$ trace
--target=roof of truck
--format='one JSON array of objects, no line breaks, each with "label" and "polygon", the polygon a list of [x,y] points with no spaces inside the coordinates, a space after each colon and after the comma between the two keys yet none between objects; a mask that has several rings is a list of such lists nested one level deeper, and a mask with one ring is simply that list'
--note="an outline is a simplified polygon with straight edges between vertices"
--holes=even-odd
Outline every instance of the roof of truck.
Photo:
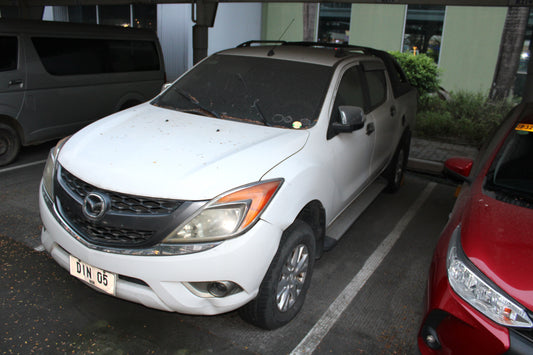
[{"label": "roof of truck", "polygon": [[364,47],[313,42],[257,41],[250,41],[242,44],[235,48],[226,50],[219,52],[220,54],[250,56],[257,57],[270,57],[274,59],[288,60],[330,66],[334,66],[348,58],[381,58],[389,55],[385,52],[376,50],[368,47]]}]

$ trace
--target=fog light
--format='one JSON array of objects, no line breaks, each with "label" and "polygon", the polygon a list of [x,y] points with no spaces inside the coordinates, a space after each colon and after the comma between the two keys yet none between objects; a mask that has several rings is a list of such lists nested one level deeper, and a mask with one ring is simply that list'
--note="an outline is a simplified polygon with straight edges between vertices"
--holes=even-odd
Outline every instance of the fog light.
[{"label": "fog light", "polygon": [[215,297],[224,297],[231,293],[235,287],[236,285],[233,283],[229,281],[216,281],[218,282],[213,282],[208,285],[208,292]]},{"label": "fog light", "polygon": [[431,327],[426,326],[423,331],[423,337],[424,341],[428,347],[434,350],[437,350],[441,348],[441,345],[437,335],[436,330]]},{"label": "fog light", "polygon": [[228,296],[239,293],[243,290],[239,285],[233,282],[229,281],[211,281],[209,282],[187,282],[183,283],[184,286],[197,296],[205,298],[212,298],[214,297],[219,298]]}]

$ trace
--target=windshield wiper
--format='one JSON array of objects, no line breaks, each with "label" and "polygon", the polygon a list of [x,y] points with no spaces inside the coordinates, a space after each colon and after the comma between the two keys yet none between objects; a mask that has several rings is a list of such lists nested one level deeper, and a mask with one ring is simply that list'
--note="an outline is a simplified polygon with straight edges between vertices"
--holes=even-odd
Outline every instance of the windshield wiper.
[{"label": "windshield wiper", "polygon": [[261,110],[259,106],[259,99],[257,98],[253,103],[251,107],[255,109],[259,113],[259,117],[260,117],[263,124],[267,126],[272,126],[266,119]]},{"label": "windshield wiper", "polygon": [[179,94],[185,98],[190,102],[202,110],[205,111],[213,116],[220,119],[220,115],[215,111],[204,106],[193,96],[189,93],[183,90],[176,87],[172,88]]},{"label": "windshield wiper", "polygon": [[[258,113],[262,123],[267,126],[272,126],[266,119],[261,110],[259,106],[259,98],[256,98],[252,104],[251,107],[255,109]],[[239,72],[236,75],[243,84],[248,94],[250,94],[250,91],[244,79]]]}]

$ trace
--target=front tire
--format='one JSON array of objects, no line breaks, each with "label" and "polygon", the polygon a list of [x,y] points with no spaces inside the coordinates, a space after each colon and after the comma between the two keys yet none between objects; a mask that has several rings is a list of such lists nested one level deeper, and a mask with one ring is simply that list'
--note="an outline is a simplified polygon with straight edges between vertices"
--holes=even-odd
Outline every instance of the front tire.
[{"label": "front tire", "polygon": [[313,230],[304,222],[297,220],[284,232],[279,248],[261,284],[257,297],[239,310],[241,317],[246,321],[252,324],[265,329],[276,329],[290,322],[298,313],[302,307],[310,284],[315,257],[315,249],[316,245]]},{"label": "front tire", "polygon": [[17,156],[20,150],[20,141],[19,137],[17,133],[11,126],[4,124],[0,124],[0,166],[6,165],[14,161]]}]

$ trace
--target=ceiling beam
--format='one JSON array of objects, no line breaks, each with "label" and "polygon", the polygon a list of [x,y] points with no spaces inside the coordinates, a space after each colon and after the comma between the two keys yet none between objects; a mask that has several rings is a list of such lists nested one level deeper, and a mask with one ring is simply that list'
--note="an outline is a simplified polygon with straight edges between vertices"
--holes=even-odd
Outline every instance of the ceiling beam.
[{"label": "ceiling beam", "polygon": [[[271,0],[267,1],[255,0],[204,0],[203,2],[237,3],[242,2],[298,2],[303,3],[307,2],[311,3],[326,2],[361,3],[376,4],[414,4],[437,5],[462,6],[498,6],[509,7],[520,6],[533,7],[533,0],[328,0],[324,1],[310,0],[302,0],[298,1],[292,0]],[[162,4],[175,3],[191,3],[197,1],[177,0],[0,0],[0,6],[16,6],[25,7],[54,5],[58,6],[75,5],[95,5],[128,4],[154,4],[158,3]]]}]

